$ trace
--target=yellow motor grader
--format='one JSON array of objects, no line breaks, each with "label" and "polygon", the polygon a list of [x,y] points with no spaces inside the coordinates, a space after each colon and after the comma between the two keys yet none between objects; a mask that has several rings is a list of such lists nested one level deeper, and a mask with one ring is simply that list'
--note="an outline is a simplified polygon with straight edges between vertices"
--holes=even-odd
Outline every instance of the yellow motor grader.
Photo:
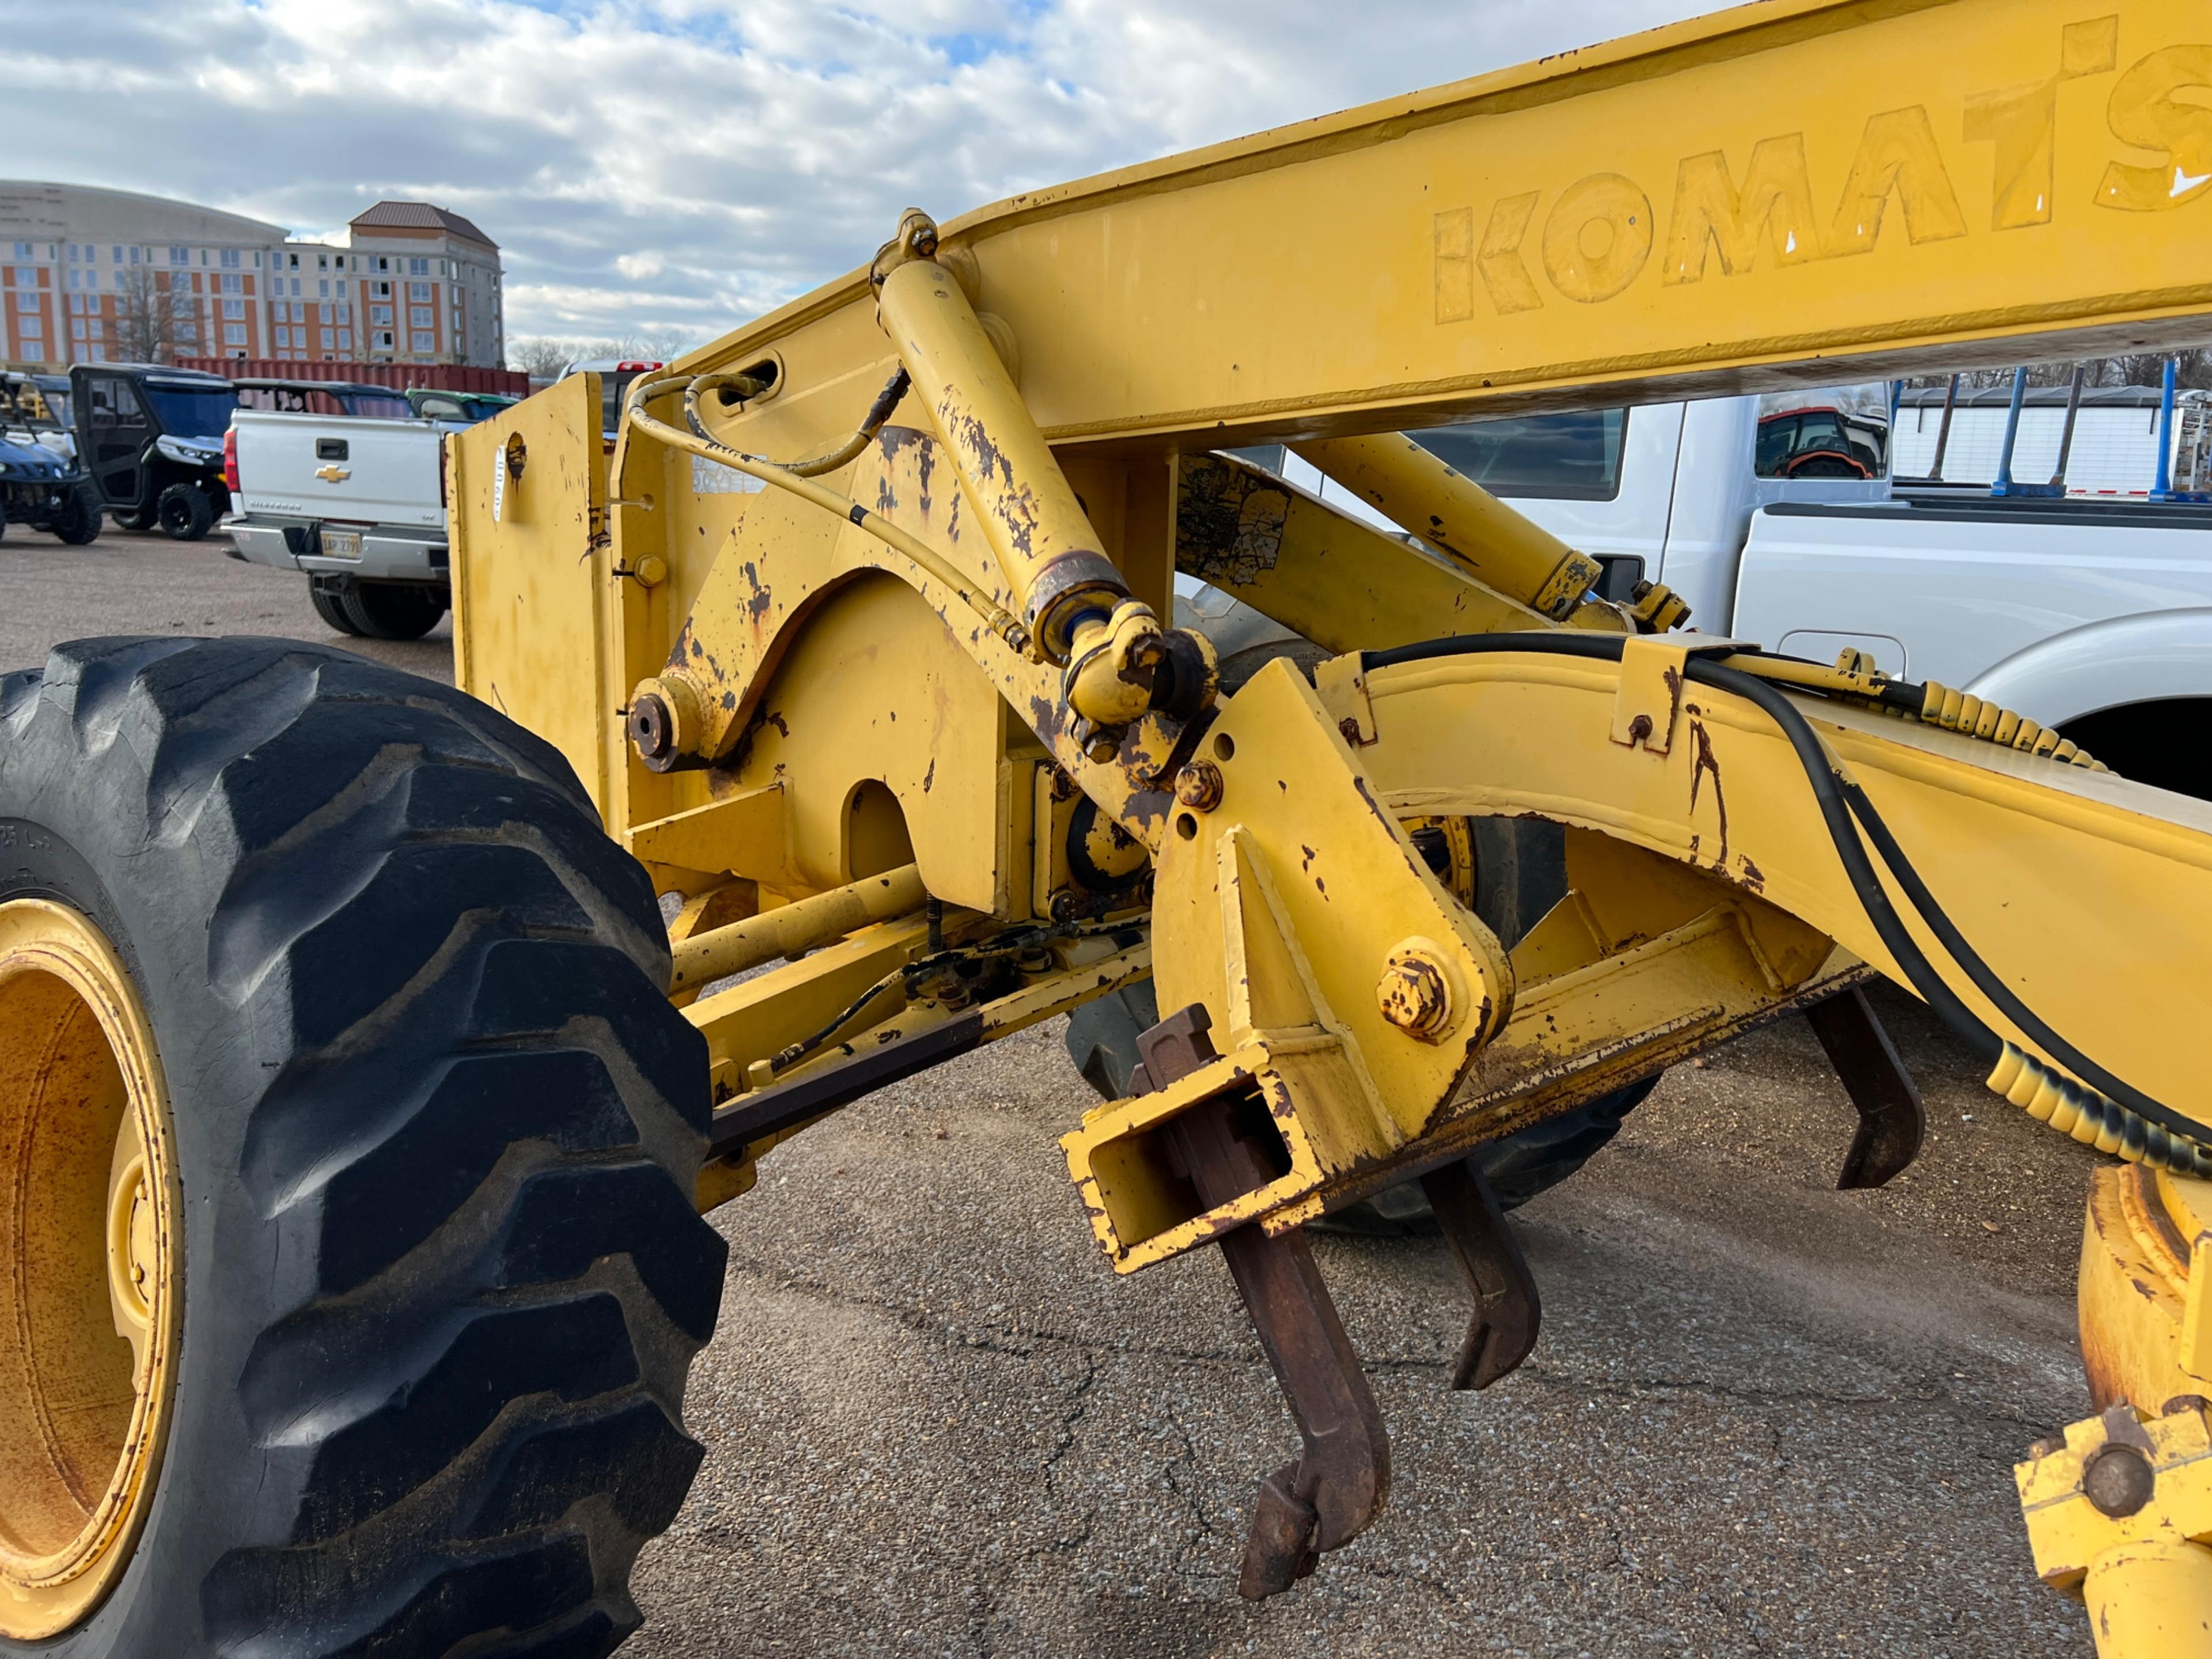
[{"label": "yellow motor grader", "polygon": [[[2183,0],[1772,0],[936,222],[910,210],[870,264],[629,386],[610,440],[596,376],[579,375],[451,441],[459,692],[282,641],[92,640],[0,684],[0,1653],[597,1656],[635,1627],[629,1564],[675,1514],[702,1454],[681,1427],[685,1369],[714,1328],[724,1248],[701,1213],[744,1194],[778,1144],[873,1091],[1039,1021],[1150,987],[1152,1013],[1063,1147],[1080,1206],[1115,1273],[1219,1247],[1302,1432],[1289,1462],[1260,1470],[1239,1589],[1278,1595],[1375,1520],[1390,1485],[1388,1434],[1308,1246],[1305,1224],[1416,1182],[1466,1272],[1474,1310],[1453,1384],[1482,1388],[1528,1353],[1539,1301],[1485,1161],[1767,1019],[1808,1012],[1863,1115],[1845,1181],[1877,1184],[1913,1156],[1918,1109],[1860,989],[1880,975],[1923,999],[2018,1108],[2094,1149],[2080,1304],[2094,1415],[2025,1453],[2017,1482],[2039,1572],[2087,1604],[2107,1656],[2212,1651],[2212,1091],[2195,1049],[2212,953],[2212,808],[2120,778],[2035,721],[1955,690],[1704,634],[1662,585],[1601,598],[1599,569],[1402,434],[1473,418],[2179,345],[2212,325],[2212,17]],[[1178,572],[1236,597],[1312,647],[1231,665],[1170,610]],[[1230,452],[1282,444],[1398,528],[1382,531]]]}]

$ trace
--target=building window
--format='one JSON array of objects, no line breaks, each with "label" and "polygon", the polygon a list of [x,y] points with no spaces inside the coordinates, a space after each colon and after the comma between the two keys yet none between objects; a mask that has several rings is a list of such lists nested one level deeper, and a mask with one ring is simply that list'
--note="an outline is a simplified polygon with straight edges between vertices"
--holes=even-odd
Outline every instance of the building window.
[{"label": "building window", "polygon": [[39,309],[39,296],[35,290],[19,290],[16,296],[18,313],[37,313]]},{"label": "building window", "polygon": [[374,336],[374,343],[376,348],[388,350],[392,348],[393,336],[390,331],[377,331]]},{"label": "building window", "polygon": [[320,330],[320,347],[326,352],[334,347],[334,330],[326,327]]},{"label": "building window", "polygon": [[226,319],[242,320],[246,315],[243,300],[227,300],[222,302],[222,315]]},{"label": "building window", "polygon": [[392,284],[387,281],[377,281],[371,284],[372,297],[381,299],[390,299],[392,295]]},{"label": "building window", "polygon": [[387,305],[373,305],[369,307],[371,325],[380,326],[391,326],[393,322],[393,307]]},{"label": "building window", "polygon": [[343,325],[350,323],[350,308],[349,302],[341,301],[334,307],[334,318],[337,323]]},{"label": "building window", "polygon": [[221,289],[223,293],[242,293],[242,279],[239,275],[233,273],[226,273],[221,276]]},{"label": "building window", "polygon": [[327,299],[330,294],[330,283],[327,278],[319,279],[318,285],[318,295],[319,298]]},{"label": "building window", "polygon": [[18,332],[27,339],[35,338],[42,335],[43,325],[41,317],[33,315],[19,318]]},{"label": "building window", "polygon": [[291,333],[289,328],[280,325],[275,329],[275,343],[278,347],[288,348],[291,345]]},{"label": "building window", "polygon": [[433,307],[428,306],[410,307],[410,326],[418,329],[434,328],[434,313]]},{"label": "building window", "polygon": [[226,345],[243,346],[246,343],[246,331],[242,324],[226,324],[223,330],[223,339]]},{"label": "building window", "polygon": [[350,350],[352,347],[351,332],[349,329],[338,329],[338,347],[342,349]]},{"label": "building window", "polygon": [[435,350],[436,343],[434,331],[416,331],[411,334],[412,349],[416,352],[432,352]]},{"label": "building window", "polygon": [[432,300],[432,285],[427,282],[414,282],[410,283],[409,299],[416,302],[427,302]]},{"label": "building window", "polygon": [[84,321],[82,318],[75,318],[71,323],[71,333],[73,339],[82,340],[86,338],[86,328]]},{"label": "building window", "polygon": [[225,249],[221,251],[220,264],[224,269],[237,269],[240,263],[239,251],[235,249]]}]

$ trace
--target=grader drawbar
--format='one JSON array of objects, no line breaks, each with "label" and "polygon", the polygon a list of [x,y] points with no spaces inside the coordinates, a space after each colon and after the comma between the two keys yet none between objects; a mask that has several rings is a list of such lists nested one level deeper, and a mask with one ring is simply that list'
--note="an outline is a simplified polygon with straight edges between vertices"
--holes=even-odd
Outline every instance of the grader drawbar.
[{"label": "grader drawbar", "polygon": [[[1465,1271],[1474,1307],[1452,1385],[1484,1388],[1530,1352],[1540,1300],[1507,1218],[1500,1147],[1559,1179],[1663,1068],[1783,1014],[1809,1017],[1861,1112],[1842,1184],[1879,1184],[1917,1150],[1919,1103],[1861,990],[1880,975],[1926,1001],[2020,1108],[2094,1150],[2081,1302],[2094,1414],[2033,1451],[2017,1476],[2039,1572],[2088,1604],[2106,1655],[2199,1652],[2212,1596],[2212,1104],[2192,1039],[2212,945],[2212,808],[2120,779],[2029,718],[1845,653],[1817,664],[1700,633],[1663,585],[1599,598],[1600,569],[1401,434],[1468,418],[2179,344],[2212,321],[2212,29],[2183,0],[1771,0],[1634,39],[997,204],[944,226],[909,211],[870,265],[631,386],[610,438],[596,376],[580,375],[450,441],[459,693],[286,641],[89,641],[0,684],[0,1151],[21,1178],[0,1187],[0,1651],[602,1654],[636,1626],[629,1563],[675,1514],[701,1454],[681,1428],[685,1368],[712,1331],[722,1245],[700,1215],[747,1192],[779,1143],[884,1085],[1069,1010],[1147,1010],[1062,1143],[1080,1206],[1114,1272],[1219,1248],[1300,1431],[1293,1458],[1259,1460],[1240,1589],[1276,1595],[1376,1520],[1391,1486],[1388,1436],[1306,1237],[1313,1220],[1416,1182]],[[1178,573],[1242,599],[1302,643],[1226,656],[1171,612]],[[1249,453],[1279,443],[1377,509],[1395,534],[1286,483]]]}]

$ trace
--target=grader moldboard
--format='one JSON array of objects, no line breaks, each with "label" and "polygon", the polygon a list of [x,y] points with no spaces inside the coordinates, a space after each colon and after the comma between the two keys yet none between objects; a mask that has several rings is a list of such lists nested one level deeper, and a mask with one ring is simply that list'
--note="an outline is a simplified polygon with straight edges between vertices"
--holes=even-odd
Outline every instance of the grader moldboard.
[{"label": "grader moldboard", "polygon": [[[1118,1273],[1219,1246],[1304,1435],[1297,1457],[1257,1482],[1242,1590],[1276,1595],[1375,1520],[1390,1480],[1385,1430],[1308,1248],[1304,1223],[1418,1180],[1467,1270],[1477,1308],[1454,1382],[1480,1388],[1528,1352],[1538,1306],[1485,1159],[1766,1018],[1810,1010],[1864,1115],[1846,1179],[1886,1179],[1917,1145],[1917,1106],[1858,994],[1874,974],[1909,987],[1987,1062],[1994,1090],[2112,1160],[2093,1172],[2081,1308],[2095,1415],[2034,1449],[2017,1475],[2039,1571],[2088,1604],[2106,1655],[2203,1652],[2212,1601],[2212,1104],[2195,1047],[2212,938],[2212,812],[2112,775],[2033,721],[1949,690],[1695,633],[1663,586],[1595,598],[1596,569],[1399,434],[1465,418],[2179,343],[2212,322],[2212,21],[2184,0],[1771,0],[1711,18],[933,222],[910,211],[872,264],[633,386],[609,446],[594,376],[564,383],[452,441],[459,694],[283,641],[89,641],[0,689],[0,1649],[66,1654],[601,1655],[635,1626],[630,1561],[676,1512],[701,1454],[679,1425],[685,1368],[714,1326],[723,1248],[699,1213],[742,1194],[776,1144],[887,1083],[1150,977],[1160,1014],[1064,1149],[1100,1247]],[[1167,623],[1175,573],[1202,577],[1315,647],[1226,674],[1207,640]],[[1404,529],[1385,535],[1224,452],[1284,442]]]}]

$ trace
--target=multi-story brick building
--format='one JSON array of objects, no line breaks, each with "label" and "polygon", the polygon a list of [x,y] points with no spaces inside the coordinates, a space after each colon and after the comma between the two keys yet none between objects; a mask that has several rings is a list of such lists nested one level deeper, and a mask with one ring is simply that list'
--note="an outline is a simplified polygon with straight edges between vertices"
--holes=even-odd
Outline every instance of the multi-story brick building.
[{"label": "multi-story brick building", "polygon": [[504,356],[502,276],[497,246],[468,220],[425,203],[380,202],[351,221],[343,245],[290,240],[282,228],[226,212],[125,191],[58,184],[0,181],[0,360],[21,368],[59,368],[70,362],[178,356],[500,365]]}]

